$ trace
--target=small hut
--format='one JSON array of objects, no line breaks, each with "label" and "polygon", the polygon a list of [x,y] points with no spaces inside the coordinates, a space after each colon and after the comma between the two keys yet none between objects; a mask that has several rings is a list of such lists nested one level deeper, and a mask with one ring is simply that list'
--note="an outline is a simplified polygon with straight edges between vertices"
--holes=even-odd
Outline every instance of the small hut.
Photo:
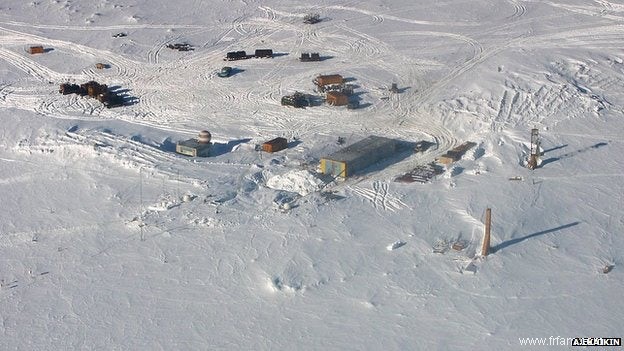
[{"label": "small hut", "polygon": [[44,53],[45,51],[43,47],[44,46],[30,46],[27,50],[28,53],[31,54],[37,54]]},{"label": "small hut", "polygon": [[279,151],[287,148],[288,144],[287,139],[286,139],[282,137],[278,137],[278,138],[273,139],[264,143],[263,143],[262,147],[263,151],[271,153]]},{"label": "small hut", "polygon": [[448,151],[441,156],[437,158],[437,162],[447,165],[457,161],[461,159],[468,150],[477,145],[476,143],[472,142],[466,142]]},{"label": "small hut", "polygon": [[344,79],[341,75],[337,74],[333,74],[331,75],[320,75],[316,77],[313,81],[313,83],[319,87],[325,86],[328,85],[343,84],[344,83]]},{"label": "small hut", "polygon": [[210,155],[210,151],[212,144],[210,143],[211,139],[211,135],[209,131],[204,130],[199,133],[198,138],[181,141],[176,144],[176,153],[188,156],[195,157],[206,157]]},{"label": "small hut", "polygon": [[348,104],[348,96],[342,93],[343,92],[333,91],[329,91],[326,95],[326,100],[329,105],[336,106],[343,106]]}]

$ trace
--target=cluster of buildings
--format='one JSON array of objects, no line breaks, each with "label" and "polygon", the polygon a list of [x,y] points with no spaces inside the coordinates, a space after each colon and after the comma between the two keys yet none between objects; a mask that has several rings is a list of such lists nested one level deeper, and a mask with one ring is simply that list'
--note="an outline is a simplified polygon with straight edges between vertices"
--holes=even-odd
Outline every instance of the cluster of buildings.
[{"label": "cluster of buildings", "polygon": [[[359,104],[358,100],[352,99],[353,91],[353,86],[345,83],[345,78],[338,74],[332,74],[330,75],[318,75],[313,81],[316,91],[325,95],[325,102],[332,106],[347,106],[347,108],[352,109],[357,108]],[[309,94],[299,92],[295,92],[294,94],[282,96],[281,103],[284,106],[302,107],[309,106],[311,98]]]},{"label": "cluster of buildings", "polygon": [[102,103],[105,107],[109,108],[121,106],[124,104],[124,98],[116,93],[110,90],[106,84],[101,84],[95,81],[90,81],[80,85],[68,83],[61,84],[58,92],[64,95],[71,94],[75,94],[83,96],[88,96],[96,99]]}]

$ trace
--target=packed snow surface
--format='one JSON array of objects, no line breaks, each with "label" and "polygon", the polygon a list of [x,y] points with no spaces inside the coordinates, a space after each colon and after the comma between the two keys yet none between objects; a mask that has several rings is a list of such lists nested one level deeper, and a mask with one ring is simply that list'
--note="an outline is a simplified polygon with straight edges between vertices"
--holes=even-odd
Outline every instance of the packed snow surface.
[{"label": "packed snow surface", "polygon": [[313,192],[318,191],[323,188],[324,183],[319,178],[309,171],[305,170],[294,170],[282,175],[275,175],[268,179],[266,183],[267,187],[274,189],[288,191],[297,193],[303,196],[307,195]]},{"label": "packed snow surface", "polygon": [[[0,349],[15,350],[493,350],[524,349],[521,338],[545,338],[545,348],[557,348],[551,337],[624,337],[622,293],[624,289],[624,142],[624,2],[617,0],[498,1],[344,0],[310,2],[271,0],[227,1],[2,0],[0,12]],[[319,173],[319,159],[373,134],[428,148],[406,148],[343,181]],[[311,82],[320,73],[344,76],[360,108],[328,106]],[[124,106],[106,108],[96,98],[58,92],[61,83],[82,84],[94,79],[124,98]],[[212,133],[211,157],[195,158],[175,154],[176,142],[196,137],[202,129]],[[436,176],[428,165],[446,152],[468,141],[477,144]],[[530,129],[537,128],[541,139],[539,167],[531,171],[524,166],[531,152]],[[274,58],[222,61],[227,52],[244,50],[251,55],[258,49],[273,49]],[[298,91],[310,95],[311,107],[295,108],[281,105],[281,97]],[[492,208],[491,246],[488,257],[481,256],[486,208]],[[279,136],[288,139],[288,148],[274,153],[261,152],[260,144]],[[418,169],[417,182],[394,182],[397,177]],[[319,52],[322,61],[299,62],[300,54]],[[320,23],[303,24],[305,15],[319,13]],[[233,67],[230,77],[217,76],[223,65]],[[43,45],[44,53],[30,54],[28,48]]]}]

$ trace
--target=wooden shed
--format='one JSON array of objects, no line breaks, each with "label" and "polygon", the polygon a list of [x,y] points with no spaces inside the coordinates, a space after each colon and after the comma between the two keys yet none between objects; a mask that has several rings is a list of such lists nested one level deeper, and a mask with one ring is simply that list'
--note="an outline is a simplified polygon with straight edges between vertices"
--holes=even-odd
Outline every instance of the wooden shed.
[{"label": "wooden shed", "polygon": [[44,53],[44,49],[43,46],[30,46],[27,51],[28,53],[33,54],[37,54]]},{"label": "wooden shed", "polygon": [[473,142],[466,142],[448,151],[437,159],[438,162],[447,165],[457,161],[461,159],[467,151],[477,144]]},{"label": "wooden shed", "polygon": [[96,63],[95,65],[96,69],[103,69],[107,68],[107,65],[103,63]]},{"label": "wooden shed", "polygon": [[342,84],[344,83],[344,79],[341,75],[335,74],[331,75],[320,75],[315,78],[313,82],[315,84],[318,86],[332,85],[335,84]]},{"label": "wooden shed", "polygon": [[263,143],[262,147],[263,151],[271,153],[279,151],[287,148],[288,144],[287,139],[286,139],[282,137],[278,137],[278,138],[273,139],[264,143]]},{"label": "wooden shed", "polygon": [[340,92],[334,91],[328,91],[326,95],[326,100],[329,105],[336,106],[343,106],[348,104],[348,96]]}]

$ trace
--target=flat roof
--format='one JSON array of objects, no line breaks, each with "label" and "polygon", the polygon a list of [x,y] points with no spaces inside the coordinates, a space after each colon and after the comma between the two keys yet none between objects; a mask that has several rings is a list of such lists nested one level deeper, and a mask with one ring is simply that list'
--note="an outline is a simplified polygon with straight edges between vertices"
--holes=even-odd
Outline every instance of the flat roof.
[{"label": "flat roof", "polygon": [[382,148],[392,147],[396,146],[399,142],[398,140],[384,137],[374,136],[369,136],[330,155],[322,158],[337,161],[351,161],[376,151]]},{"label": "flat roof", "polygon": [[344,97],[348,97],[347,95],[341,92],[337,91],[330,91],[326,93],[328,94],[327,95],[332,97],[337,98],[344,96]]},{"label": "flat roof", "polygon": [[183,146],[198,149],[209,147],[212,145],[209,143],[200,143],[195,139],[187,139],[189,140],[180,141],[176,144]]}]

